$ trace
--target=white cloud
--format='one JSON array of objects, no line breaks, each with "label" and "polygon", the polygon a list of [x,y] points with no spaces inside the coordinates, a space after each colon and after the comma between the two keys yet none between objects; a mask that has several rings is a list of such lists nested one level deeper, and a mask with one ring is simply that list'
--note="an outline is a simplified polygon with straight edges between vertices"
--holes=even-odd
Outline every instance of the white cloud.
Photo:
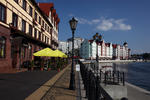
[{"label": "white cloud", "polygon": [[97,25],[96,29],[103,31],[116,30],[120,30],[124,31],[127,30],[131,30],[132,29],[131,25],[125,24],[124,21],[126,20],[122,19],[117,19],[109,18],[111,19],[101,18],[101,22]]},{"label": "white cloud", "polygon": [[110,21],[112,20],[102,20],[100,24],[96,27],[98,30],[107,31],[112,29],[113,25],[114,24]]},{"label": "white cloud", "polygon": [[70,17],[71,17],[75,16],[72,14],[67,15]]},{"label": "white cloud", "polygon": [[100,19],[93,19],[91,22],[96,24],[97,23],[101,22],[100,21]]},{"label": "white cloud", "polygon": [[89,20],[82,18],[77,17],[78,22],[81,24],[92,24]]},{"label": "white cloud", "polygon": [[[92,25],[96,27],[96,30],[104,31],[115,30],[120,30],[124,31],[131,30],[132,29],[131,25],[125,23],[126,20],[124,19],[120,19],[108,18],[102,17],[98,19],[94,19],[90,20],[84,18],[76,17],[76,19],[77,19],[79,24],[85,24]],[[73,14],[70,14],[71,17]]]}]

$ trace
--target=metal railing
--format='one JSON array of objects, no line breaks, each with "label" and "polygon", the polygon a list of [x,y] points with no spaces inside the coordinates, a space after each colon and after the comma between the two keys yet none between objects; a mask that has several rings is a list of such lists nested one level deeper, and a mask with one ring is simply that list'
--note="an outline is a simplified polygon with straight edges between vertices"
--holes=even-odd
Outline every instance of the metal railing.
[{"label": "metal railing", "polygon": [[94,69],[98,69],[95,63],[94,62],[89,64],[83,64],[83,63],[79,61],[81,74],[83,80],[84,88],[86,91],[86,96],[88,99],[89,100],[113,100],[111,96],[101,87],[101,84],[110,85],[110,84],[117,85],[122,85],[124,86],[125,84],[124,75],[125,77],[124,72],[114,71],[109,71],[105,72],[105,73],[100,70],[102,69],[96,70]]}]

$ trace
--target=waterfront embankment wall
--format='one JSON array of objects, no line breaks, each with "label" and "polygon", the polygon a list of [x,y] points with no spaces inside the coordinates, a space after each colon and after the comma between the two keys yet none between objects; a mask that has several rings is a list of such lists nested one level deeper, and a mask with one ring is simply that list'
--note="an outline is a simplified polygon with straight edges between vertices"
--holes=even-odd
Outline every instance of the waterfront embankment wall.
[{"label": "waterfront embankment wall", "polygon": [[134,85],[126,82],[127,90],[128,100],[150,100],[150,91],[148,91],[144,89]]}]

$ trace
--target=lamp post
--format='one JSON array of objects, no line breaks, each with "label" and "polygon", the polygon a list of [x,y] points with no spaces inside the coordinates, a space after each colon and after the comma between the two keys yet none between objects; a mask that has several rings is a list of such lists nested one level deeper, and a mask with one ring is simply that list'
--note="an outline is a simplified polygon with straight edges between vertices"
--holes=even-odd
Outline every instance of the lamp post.
[{"label": "lamp post", "polygon": [[77,23],[78,21],[73,17],[69,22],[72,32],[72,64],[70,76],[70,82],[69,89],[71,90],[75,90],[75,80],[74,67],[74,34],[76,29]]},{"label": "lamp post", "polygon": [[103,35],[100,35],[97,33],[93,36],[93,40],[97,41],[96,42],[96,57],[97,67],[97,71],[96,75],[97,73],[96,78],[96,100],[99,100],[99,93],[100,95],[99,90],[99,83],[100,85],[98,73],[99,69],[99,62],[98,49],[98,44],[100,40],[101,42],[102,36]]}]

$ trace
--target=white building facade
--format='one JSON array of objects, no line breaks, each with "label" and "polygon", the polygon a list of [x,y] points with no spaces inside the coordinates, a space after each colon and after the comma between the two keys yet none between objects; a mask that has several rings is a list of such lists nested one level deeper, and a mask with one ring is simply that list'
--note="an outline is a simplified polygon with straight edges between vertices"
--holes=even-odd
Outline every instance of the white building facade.
[{"label": "white building facade", "polygon": [[[70,38],[66,41],[59,41],[59,44],[58,49],[67,54],[72,51],[72,38]],[[74,49],[80,49],[81,48],[81,44],[83,41],[83,39],[78,37],[75,37],[74,40]]]},{"label": "white building facade", "polygon": [[62,52],[67,54],[68,52],[68,42],[64,41],[59,41],[59,44],[58,49],[62,51]]},{"label": "white building facade", "polygon": [[[99,60],[100,59],[106,59],[104,60],[111,59],[128,59],[130,55],[130,49],[128,47],[127,43],[125,42],[122,46],[117,44],[107,43],[106,44],[104,40],[103,40],[97,43],[95,41],[91,40],[86,40],[82,43],[80,51],[81,58],[88,59],[96,59],[96,57],[97,51],[98,53]],[[98,52],[97,50],[97,45],[98,46]]]},{"label": "white building facade", "polygon": [[[83,39],[79,37],[75,37],[74,40],[74,49],[80,49],[81,45],[81,44],[83,41]],[[69,51],[72,51],[72,38],[70,38],[66,41],[68,42]]]}]

